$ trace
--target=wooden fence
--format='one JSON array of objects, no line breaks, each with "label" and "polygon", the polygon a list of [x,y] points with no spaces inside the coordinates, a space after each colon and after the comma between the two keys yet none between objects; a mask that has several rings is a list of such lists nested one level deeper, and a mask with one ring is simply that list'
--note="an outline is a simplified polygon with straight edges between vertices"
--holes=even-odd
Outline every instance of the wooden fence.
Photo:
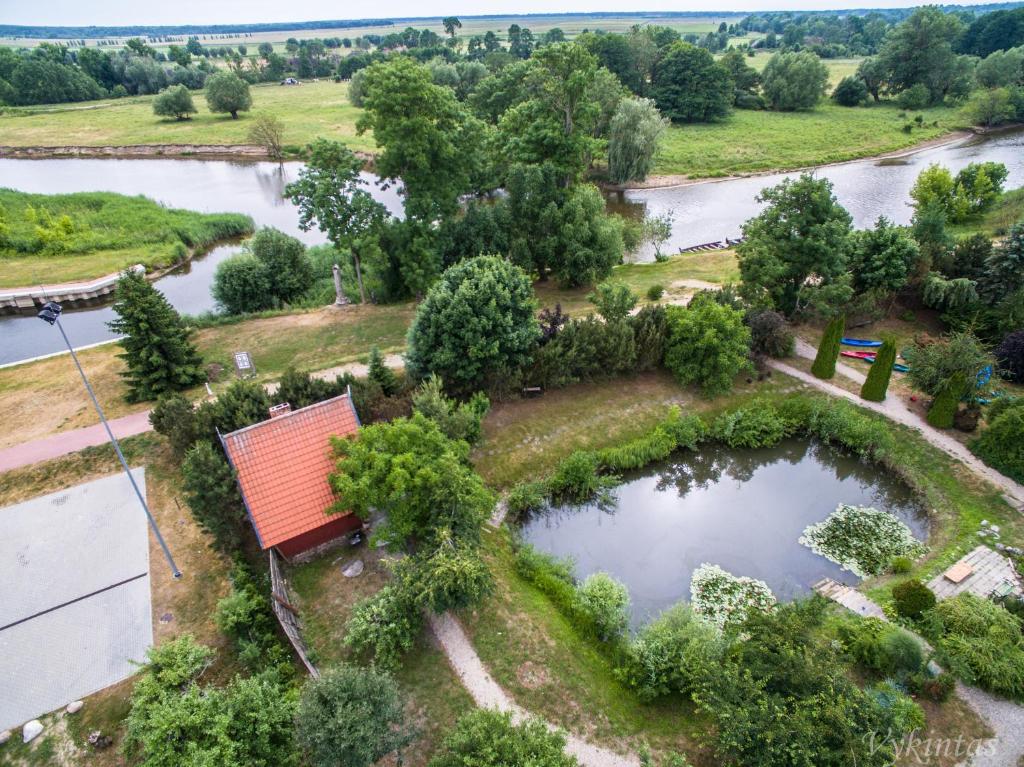
[{"label": "wooden fence", "polygon": [[306,646],[302,638],[300,617],[297,609],[291,602],[286,580],[282,574],[276,553],[270,548],[269,559],[273,610],[293,647],[312,677],[319,678],[319,672],[309,658]]}]

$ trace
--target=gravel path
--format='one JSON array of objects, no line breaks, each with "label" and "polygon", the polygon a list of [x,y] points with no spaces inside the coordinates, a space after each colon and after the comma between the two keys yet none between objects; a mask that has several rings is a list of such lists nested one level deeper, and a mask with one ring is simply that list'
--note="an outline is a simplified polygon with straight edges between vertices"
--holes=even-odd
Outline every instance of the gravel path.
[{"label": "gravel path", "polygon": [[958,683],[957,692],[961,698],[967,702],[991,728],[996,735],[968,762],[969,767],[1016,767],[1024,754],[1024,708],[1011,701],[1000,698],[975,687],[971,687]]},{"label": "gravel path", "polygon": [[[779,360],[769,360],[767,364],[777,370],[834,396],[843,398],[855,403],[859,406],[881,414],[896,422],[917,430],[926,441],[968,466],[972,471],[988,480],[1002,491],[1008,502],[1019,510],[1024,510],[1024,486],[987,466],[971,453],[966,446],[947,434],[928,425],[896,396],[890,396],[880,403],[870,402],[836,385],[793,367]],[[861,383],[865,378],[864,374],[840,362],[836,371],[853,380]],[[802,342],[797,345],[797,354],[813,359],[815,350]]]},{"label": "gravel path", "polygon": [[[478,706],[512,713],[513,719],[518,722],[529,717],[529,713],[513,701],[489,674],[458,621],[449,612],[439,616],[431,613],[428,617],[431,627],[457,675]],[[621,755],[589,743],[571,734],[567,734],[567,752],[575,756],[584,767],[639,767],[639,761],[634,757]],[[549,723],[550,730],[558,729]]]}]

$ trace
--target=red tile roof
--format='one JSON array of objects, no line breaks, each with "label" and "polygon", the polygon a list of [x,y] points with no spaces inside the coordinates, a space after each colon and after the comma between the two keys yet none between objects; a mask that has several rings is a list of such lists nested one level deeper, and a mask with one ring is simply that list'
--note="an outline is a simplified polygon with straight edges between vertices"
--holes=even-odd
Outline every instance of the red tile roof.
[{"label": "red tile roof", "polygon": [[335,468],[329,437],[356,434],[360,424],[350,397],[346,394],[259,423],[223,436],[225,449],[238,477],[240,487],[262,548],[266,549],[319,527],[338,517],[324,513],[336,500],[327,478]]}]

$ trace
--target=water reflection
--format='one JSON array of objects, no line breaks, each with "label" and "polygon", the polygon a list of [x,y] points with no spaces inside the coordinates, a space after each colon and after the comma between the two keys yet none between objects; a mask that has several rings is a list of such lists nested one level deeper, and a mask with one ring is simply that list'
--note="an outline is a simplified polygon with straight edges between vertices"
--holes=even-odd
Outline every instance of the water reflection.
[{"label": "water reflection", "polygon": [[789,439],[768,450],[733,450],[720,446],[706,447],[627,476],[607,505],[592,504],[553,508],[529,518],[522,527],[523,539],[544,551],[573,558],[580,578],[602,569],[623,581],[631,593],[634,625],[639,625],[680,599],[688,599],[691,572],[705,562],[719,565],[728,571],[765,580],[779,599],[787,600],[808,593],[811,585],[824,576],[855,584],[856,577],[797,543],[804,528],[827,517],[841,503],[865,505],[888,511],[907,523],[919,539],[927,538],[927,517],[906,486],[879,468],[821,443]]}]

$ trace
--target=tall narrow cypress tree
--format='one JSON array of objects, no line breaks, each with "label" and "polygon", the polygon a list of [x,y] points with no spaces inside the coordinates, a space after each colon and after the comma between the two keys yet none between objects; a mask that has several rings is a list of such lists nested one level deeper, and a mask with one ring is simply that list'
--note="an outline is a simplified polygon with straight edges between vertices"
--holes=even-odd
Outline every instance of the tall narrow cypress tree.
[{"label": "tall narrow cypress tree", "polygon": [[842,336],[845,330],[845,315],[838,315],[831,320],[826,327],[819,346],[817,354],[811,369],[812,374],[821,379],[830,379],[835,375],[836,363],[840,352]]},{"label": "tall narrow cypress tree", "polygon": [[962,374],[955,374],[945,384],[933,401],[926,417],[927,423],[936,428],[948,429],[953,427],[960,400],[967,389],[967,378]]},{"label": "tall narrow cypress tree", "polygon": [[885,338],[883,343],[878,352],[860,392],[860,396],[866,400],[880,402],[885,399],[896,357],[896,346],[893,338]]},{"label": "tall narrow cypress tree", "polygon": [[130,388],[126,398],[131,402],[155,399],[164,394],[195,386],[203,381],[202,359],[189,338],[189,332],[177,312],[160,292],[155,289],[140,273],[124,272],[118,282],[114,310],[119,317],[107,324],[113,332],[124,336],[120,343],[125,352],[117,356],[125,360],[128,370],[122,374]]}]

